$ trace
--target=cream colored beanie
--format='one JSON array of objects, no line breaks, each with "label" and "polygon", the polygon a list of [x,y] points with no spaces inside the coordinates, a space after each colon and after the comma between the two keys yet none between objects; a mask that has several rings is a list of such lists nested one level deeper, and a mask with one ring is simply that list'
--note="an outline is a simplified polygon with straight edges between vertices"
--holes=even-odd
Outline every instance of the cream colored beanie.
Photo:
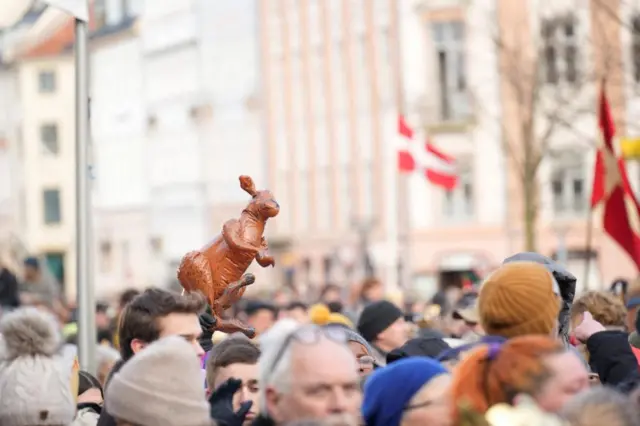
[{"label": "cream colored beanie", "polygon": [[117,419],[141,426],[202,426],[211,424],[209,404],[206,399],[201,366],[193,347],[182,338],[175,336],[169,336],[152,343],[128,361],[124,365],[113,377],[106,392],[106,405],[110,414]]}]

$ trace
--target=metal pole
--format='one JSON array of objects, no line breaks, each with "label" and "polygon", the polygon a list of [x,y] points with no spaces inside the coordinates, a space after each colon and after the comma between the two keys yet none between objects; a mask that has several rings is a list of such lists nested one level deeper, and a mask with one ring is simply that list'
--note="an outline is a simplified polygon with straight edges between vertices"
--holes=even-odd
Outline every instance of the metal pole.
[{"label": "metal pole", "polygon": [[91,271],[91,257],[92,249],[90,232],[91,228],[90,216],[91,212],[89,176],[89,79],[88,46],[88,23],[76,18],[75,23],[75,58],[76,108],[75,113],[76,137],[76,253],[78,324],[78,338],[79,362],[82,369],[95,375],[96,369],[95,351],[97,343],[95,317],[95,305],[93,283]]},{"label": "metal pole", "polygon": [[[408,175],[396,172],[397,199],[393,201],[397,202],[397,232],[398,254],[397,260],[398,276],[397,288],[408,290],[412,284],[411,238],[411,210],[409,180]],[[391,12],[391,22],[393,45],[393,61],[395,65],[395,92],[398,114],[406,115],[402,56],[400,0],[388,0]]]}]

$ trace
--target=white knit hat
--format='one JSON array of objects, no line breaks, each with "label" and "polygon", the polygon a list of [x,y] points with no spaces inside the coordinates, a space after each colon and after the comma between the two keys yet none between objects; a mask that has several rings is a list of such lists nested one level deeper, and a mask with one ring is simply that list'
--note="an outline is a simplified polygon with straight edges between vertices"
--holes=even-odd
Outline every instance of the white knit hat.
[{"label": "white knit hat", "polygon": [[210,408],[206,398],[201,369],[199,360],[192,346],[182,338],[175,336],[169,336],[154,342],[126,362],[110,381],[106,393],[106,406],[110,414],[117,419],[141,426],[204,426],[212,423],[210,416]]},{"label": "white knit hat", "polygon": [[76,411],[75,400],[71,390],[71,379],[73,359],[63,355],[62,336],[61,331],[56,327],[57,321],[52,315],[35,308],[21,308],[5,315],[0,322],[0,400],[0,426],[66,426],[73,421]]}]

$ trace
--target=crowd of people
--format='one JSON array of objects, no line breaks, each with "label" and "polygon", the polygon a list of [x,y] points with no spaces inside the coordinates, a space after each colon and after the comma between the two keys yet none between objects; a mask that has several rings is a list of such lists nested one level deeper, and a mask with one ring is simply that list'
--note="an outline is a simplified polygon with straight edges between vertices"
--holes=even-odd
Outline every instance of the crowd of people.
[{"label": "crowd of people", "polygon": [[[3,297],[10,292],[0,272],[0,425],[5,426],[252,426],[422,426],[502,426],[507,425],[640,426],[640,288],[631,284],[626,292],[596,291],[576,294],[576,278],[559,264],[535,253],[522,253],[509,258],[476,286],[443,288],[429,301],[386,298],[384,283],[372,278],[359,285],[357,297],[347,297],[343,288],[327,284],[311,304],[281,290],[266,300],[243,300],[226,313],[255,328],[256,338],[215,331],[216,320],[201,293],[183,294],[157,288],[123,293],[116,307],[101,303],[96,306],[98,333],[96,368],[92,375],[78,364],[73,310],[59,304],[57,295],[34,273],[24,287],[16,281],[16,297]],[[40,266],[30,258],[24,264],[38,272]]]}]

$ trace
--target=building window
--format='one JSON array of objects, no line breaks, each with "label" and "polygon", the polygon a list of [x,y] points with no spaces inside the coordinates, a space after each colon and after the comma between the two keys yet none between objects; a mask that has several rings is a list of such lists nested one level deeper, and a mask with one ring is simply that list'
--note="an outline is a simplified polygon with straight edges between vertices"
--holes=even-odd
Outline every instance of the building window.
[{"label": "building window", "polygon": [[578,55],[577,22],[573,16],[567,16],[560,18],[553,18],[544,20],[541,25],[541,35],[543,44],[544,74],[546,82],[550,84],[556,84],[562,81],[573,83],[577,82],[578,78]]},{"label": "building window", "polygon": [[440,22],[432,23],[432,31],[435,48],[438,79],[440,119],[444,121],[461,120],[468,117],[470,113],[469,97],[467,90],[464,43],[465,37],[464,24],[460,22]]},{"label": "building window", "polygon": [[54,71],[40,71],[38,77],[38,85],[40,93],[51,93],[55,92],[56,88],[56,75]]},{"label": "building window", "polygon": [[458,184],[454,190],[445,192],[443,208],[443,215],[447,220],[454,221],[465,221],[471,219],[474,214],[474,197],[473,176],[471,167],[459,167]]},{"label": "building window", "polygon": [[586,174],[585,163],[581,155],[573,151],[554,156],[552,159],[551,186],[554,214],[559,215],[566,215],[581,214],[585,212],[587,207],[587,195],[585,178]]},{"label": "building window", "polygon": [[40,137],[42,145],[42,149],[45,154],[52,155],[56,155],[59,153],[58,134],[58,126],[55,124],[45,124],[40,127]]},{"label": "building window", "polygon": [[634,82],[640,83],[640,16],[635,16],[632,21],[632,35],[631,54],[633,70],[633,74]]},{"label": "building window", "polygon": [[102,241],[100,244],[100,269],[102,273],[109,273],[112,268],[113,260],[112,256],[113,254],[112,245],[110,241]]},{"label": "building window", "polygon": [[49,252],[44,254],[48,268],[51,273],[58,283],[64,286],[65,280],[65,253],[61,252]]},{"label": "building window", "polygon": [[61,223],[61,214],[60,191],[57,189],[49,189],[43,191],[44,220],[44,223],[48,225],[57,224]]}]

